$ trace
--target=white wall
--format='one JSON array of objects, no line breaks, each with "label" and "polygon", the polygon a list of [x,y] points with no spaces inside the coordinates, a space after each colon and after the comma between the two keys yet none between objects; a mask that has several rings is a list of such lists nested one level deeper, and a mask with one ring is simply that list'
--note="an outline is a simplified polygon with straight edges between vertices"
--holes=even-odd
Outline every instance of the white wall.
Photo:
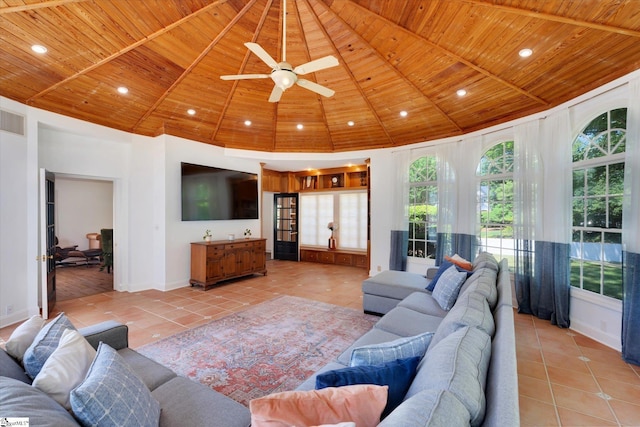
[{"label": "white wall", "polygon": [[55,182],[55,219],[56,235],[59,240],[59,246],[64,247],[77,245],[79,250],[89,249],[89,241],[86,236],[89,233],[100,233],[101,228],[113,228],[113,183],[109,181],[57,176]]},{"label": "white wall", "polygon": [[[37,299],[37,289],[29,279],[29,265],[38,266],[34,260],[35,252],[31,254],[34,258],[27,257],[28,249],[35,239],[33,233],[29,233],[28,208],[29,193],[27,183],[29,156],[28,137],[0,131],[0,326],[14,323],[36,313],[37,308],[33,302],[29,305],[29,300]],[[0,109],[26,116],[28,107],[0,97]]]}]

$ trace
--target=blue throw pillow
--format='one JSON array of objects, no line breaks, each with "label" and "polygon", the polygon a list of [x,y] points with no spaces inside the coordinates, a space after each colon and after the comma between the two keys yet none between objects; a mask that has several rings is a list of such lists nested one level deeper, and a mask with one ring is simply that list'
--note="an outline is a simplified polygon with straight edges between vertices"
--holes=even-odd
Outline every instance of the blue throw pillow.
[{"label": "blue throw pillow", "polygon": [[116,426],[157,427],[159,423],[160,411],[160,406],[144,383],[129,367],[123,358],[111,347],[101,342],[98,348],[96,356],[84,381],[71,392],[70,397],[71,407],[75,416],[83,426]]},{"label": "blue throw pillow", "polygon": [[53,352],[57,349],[61,336],[66,329],[76,329],[68,319],[63,312],[48,323],[41,329],[25,352],[23,360],[23,365],[27,374],[33,379],[37,376],[46,361]]},{"label": "blue throw pillow", "polygon": [[403,402],[405,395],[415,376],[417,366],[421,358],[418,357],[396,360],[380,365],[349,367],[319,374],[316,378],[316,390],[328,387],[338,387],[352,385],[364,384],[385,385],[389,386],[387,404],[382,414],[382,418],[384,418]]},{"label": "blue throw pillow", "polygon": [[[442,263],[439,267],[438,270],[433,278],[427,286],[426,290],[433,292],[438,280],[445,271],[454,264],[444,259]],[[456,265],[456,269],[460,272],[466,273],[467,277],[471,276],[473,273],[473,271],[470,271]]]},{"label": "blue throw pillow", "polygon": [[443,310],[450,310],[456,302],[459,292],[467,277],[466,273],[457,271],[456,266],[451,266],[442,274],[437,285],[432,294],[433,297],[438,303]]}]

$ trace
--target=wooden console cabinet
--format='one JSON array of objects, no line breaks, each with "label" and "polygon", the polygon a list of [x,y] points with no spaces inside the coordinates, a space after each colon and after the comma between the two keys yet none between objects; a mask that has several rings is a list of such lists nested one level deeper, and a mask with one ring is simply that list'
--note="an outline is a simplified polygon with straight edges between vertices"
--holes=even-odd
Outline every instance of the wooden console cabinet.
[{"label": "wooden console cabinet", "polygon": [[236,240],[226,240],[206,242],[197,242],[191,243],[191,272],[190,285],[202,286],[205,290],[221,281],[257,273],[267,274],[266,265],[266,239],[240,239]]}]

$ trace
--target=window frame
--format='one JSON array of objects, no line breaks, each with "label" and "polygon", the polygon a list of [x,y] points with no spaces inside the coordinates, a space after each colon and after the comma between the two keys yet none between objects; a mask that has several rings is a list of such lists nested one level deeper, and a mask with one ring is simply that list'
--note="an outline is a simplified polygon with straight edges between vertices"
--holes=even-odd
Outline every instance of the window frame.
[{"label": "window frame", "polygon": [[[493,253],[498,259],[507,258],[510,266],[515,266],[515,260],[514,211],[515,198],[514,189],[514,171],[515,161],[514,157],[515,145],[514,140],[501,140],[485,149],[481,156],[476,169],[477,185],[476,209],[477,217],[479,246],[481,250]],[[503,188],[503,197],[499,200],[494,200],[496,206],[501,206],[503,222],[490,221],[491,203],[491,188],[495,183]],[[491,151],[500,145],[504,146],[501,155],[489,160],[484,164],[483,162]],[[500,229],[500,237],[489,237],[489,229]],[[509,184],[511,188],[510,197],[504,197],[504,189]],[[487,220],[483,222],[483,205],[487,205]],[[489,243],[489,239],[499,239],[497,245]],[[505,215],[510,215],[511,220],[505,222]],[[505,209],[509,203],[511,207],[510,212]],[[483,198],[483,187],[488,189]],[[486,187],[483,183],[487,183]],[[510,246],[507,242],[511,242]]]},{"label": "window frame", "polygon": [[[572,179],[571,195],[572,199],[572,211],[570,227],[571,233],[570,283],[572,288],[599,297],[614,301],[622,301],[623,275],[622,255],[617,262],[611,262],[608,254],[616,252],[615,248],[608,253],[606,245],[610,244],[617,245],[622,252],[622,211],[620,215],[619,227],[611,227],[611,207],[610,202],[612,198],[620,198],[620,208],[624,191],[625,148],[620,152],[610,145],[612,132],[623,133],[623,137],[618,139],[616,146],[622,141],[626,141],[626,119],[624,128],[612,126],[612,112],[618,110],[626,110],[626,107],[612,108],[593,117],[580,131],[572,141],[572,157],[571,161]],[[589,201],[596,201],[604,198],[605,209],[603,226],[588,224]],[[590,188],[596,188],[599,183],[595,182],[589,185],[589,171],[604,167],[605,187],[603,192],[598,194],[590,193]],[[620,192],[612,192],[611,172],[612,166],[622,165]],[[587,155],[592,148],[599,147],[594,142],[600,140],[603,134],[607,134],[607,152],[591,158]],[[585,133],[589,127],[606,114],[607,127],[589,137]],[[576,225],[576,206],[582,206],[582,222]],[[581,159],[576,159],[575,150],[579,142],[583,147]],[[595,251],[586,249],[588,244],[595,249],[597,244],[597,260],[587,258]],[[576,189],[576,171],[582,173],[582,185]],[[598,284],[594,279],[595,275],[584,274],[587,268],[593,273],[597,268]],[[615,235],[617,242],[608,241]],[[617,283],[611,288],[614,277]],[[592,239],[584,239],[589,235],[593,235]]]},{"label": "window frame", "polygon": [[[435,259],[436,255],[437,232],[438,218],[438,192],[437,165],[438,159],[436,155],[433,154],[429,155],[423,155],[413,160],[409,166],[409,183],[408,188],[409,193],[408,202],[408,230],[407,257],[413,259],[418,260]],[[424,158],[426,170],[424,173],[425,180],[418,180],[412,182],[411,173],[415,165],[422,160]],[[422,205],[425,209],[423,221],[415,221],[412,214],[412,210]],[[414,202],[418,189],[424,189],[425,198],[423,203]],[[416,256],[414,253],[423,249],[424,256]],[[429,213],[433,206],[435,206],[435,212]],[[435,201],[431,196],[435,195]],[[434,231],[430,236],[430,230]],[[423,229],[422,233],[419,228]]]}]

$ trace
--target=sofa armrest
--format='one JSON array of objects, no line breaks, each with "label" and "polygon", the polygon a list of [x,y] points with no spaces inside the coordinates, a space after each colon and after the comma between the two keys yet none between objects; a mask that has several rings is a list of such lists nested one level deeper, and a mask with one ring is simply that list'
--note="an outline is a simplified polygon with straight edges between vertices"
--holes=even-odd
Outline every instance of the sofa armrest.
[{"label": "sofa armrest", "polygon": [[104,342],[116,350],[119,350],[128,347],[128,327],[125,325],[115,321],[111,320],[94,325],[79,329],[79,331],[96,350],[99,343]]},{"label": "sofa armrest", "polygon": [[428,267],[426,271],[426,278],[429,279],[433,279],[435,276],[439,268],[440,267]]}]

